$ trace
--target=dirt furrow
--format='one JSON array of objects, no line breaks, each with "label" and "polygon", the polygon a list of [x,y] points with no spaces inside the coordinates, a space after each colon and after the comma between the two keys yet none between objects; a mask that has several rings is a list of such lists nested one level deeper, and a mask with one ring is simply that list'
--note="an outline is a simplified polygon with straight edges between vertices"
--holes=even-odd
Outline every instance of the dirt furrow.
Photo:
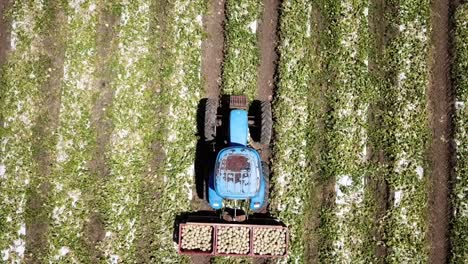
[{"label": "dirt furrow", "polygon": [[174,6],[171,1],[165,0],[160,0],[153,3],[150,8],[151,14],[155,14],[150,22],[150,51],[152,55],[152,61],[160,63],[155,69],[154,78],[151,82],[151,89],[152,97],[156,103],[154,111],[155,121],[155,129],[150,147],[151,151],[148,167],[143,179],[140,191],[142,205],[139,231],[139,236],[137,240],[137,263],[153,263],[155,260],[154,253],[161,247],[160,242],[155,239],[155,234],[158,232],[156,222],[159,216],[162,212],[158,203],[164,187],[161,177],[161,169],[166,158],[163,147],[163,139],[161,135],[165,135],[167,132],[164,124],[167,112],[167,104],[160,95],[166,92],[165,88],[166,84],[163,73],[166,69],[170,55],[169,47],[171,46],[170,40],[171,30],[169,25]]},{"label": "dirt furrow", "polygon": [[220,95],[222,79],[222,67],[224,55],[224,41],[225,5],[225,0],[209,0],[207,13],[203,17],[203,25],[207,35],[205,40],[202,43],[202,73],[205,89],[206,98],[216,98]]},{"label": "dirt furrow", "polygon": [[[114,95],[114,90],[111,83],[113,78],[112,65],[117,42],[115,37],[118,33],[119,15],[107,4],[102,3],[99,7],[99,15],[97,29],[97,54],[95,78],[93,87],[96,100],[92,109],[91,120],[91,126],[95,133],[95,148],[93,151],[93,156],[88,165],[92,174],[96,177],[95,189],[93,193],[100,195],[99,191],[109,175],[110,170],[107,162],[108,158],[107,154],[111,135],[113,128],[111,118],[112,103]],[[91,201],[92,212],[85,227],[85,241],[89,248],[89,254],[93,262],[98,261],[102,254],[97,248],[99,242],[103,240],[105,223],[102,217],[98,203],[101,199],[97,198]]]},{"label": "dirt furrow", "polygon": [[[272,101],[275,87],[276,75],[278,56],[277,51],[279,27],[279,12],[281,4],[281,0],[263,0],[263,6],[262,17],[259,23],[258,42],[260,53],[260,61],[257,70],[257,83],[256,100],[263,101]],[[262,160],[269,164],[269,160],[271,156],[271,148],[267,146],[262,146],[261,153]],[[270,262],[267,258],[253,258],[252,262],[257,264]],[[265,208],[265,213],[268,211]]]},{"label": "dirt furrow", "polygon": [[[221,93],[222,87],[222,71],[224,56],[224,46],[225,42],[224,27],[226,17],[225,12],[226,0],[209,0],[207,10],[203,17],[203,26],[206,37],[202,43],[202,54],[201,67],[202,79],[206,98],[214,99],[218,99]],[[204,141],[203,136],[204,118],[205,102],[203,99],[199,105],[197,122],[198,132],[201,137],[197,143],[195,167],[195,178],[194,195],[191,202],[192,210],[196,211],[200,210],[207,211],[212,211],[212,208],[208,205],[205,187],[207,182],[207,172],[210,166],[207,160],[212,155],[208,146]],[[212,258],[204,256],[191,256],[191,263],[210,263]]]},{"label": "dirt furrow", "polygon": [[263,14],[262,19],[259,25],[259,39],[260,59],[260,63],[258,67],[257,95],[256,99],[264,101],[267,100],[272,100],[275,83],[275,77],[277,61],[278,57],[277,53],[278,35],[278,30],[279,10],[281,2],[280,0],[263,0]]},{"label": "dirt furrow", "polygon": [[10,22],[7,16],[7,13],[12,3],[12,0],[1,0],[0,3],[0,65],[3,65],[5,62],[7,54],[10,49],[10,40],[11,20]]},{"label": "dirt furrow", "polygon": [[[7,55],[10,49],[11,26],[11,22],[8,17],[7,13],[12,4],[12,0],[0,0],[0,73],[2,76],[3,69],[3,65],[6,63]],[[0,113],[0,128],[4,127],[4,118],[2,113]],[[3,98],[0,98],[0,102],[1,102]]]},{"label": "dirt furrow", "polygon": [[450,200],[454,175],[455,149],[453,140],[454,132],[453,116],[454,112],[454,90],[450,74],[452,61],[452,46],[453,42],[452,21],[456,1],[442,0],[434,0],[431,6],[431,18],[432,30],[431,41],[432,47],[430,55],[430,82],[427,93],[428,99],[429,121],[432,136],[429,148],[430,183],[429,202],[429,255],[429,263],[448,263],[451,246],[449,237],[452,207]]},{"label": "dirt furrow", "polygon": [[53,169],[55,162],[55,148],[57,140],[56,133],[59,122],[59,118],[61,99],[62,82],[64,71],[64,66],[65,47],[64,43],[66,22],[64,7],[57,3],[46,7],[44,23],[44,27],[42,32],[43,36],[39,48],[44,52],[40,55],[45,64],[43,70],[47,71],[47,76],[44,83],[40,86],[39,104],[37,108],[39,112],[33,128],[33,148],[32,153],[35,166],[35,176],[28,191],[26,213],[26,246],[25,259],[26,263],[42,263],[48,246],[47,238],[51,208],[47,203],[51,186],[49,179],[54,173]]},{"label": "dirt furrow", "polygon": [[[374,218],[372,222],[373,231],[371,235],[371,240],[376,241],[374,252],[375,259],[380,263],[386,263],[386,259],[388,250],[385,240],[385,225],[384,218],[390,207],[392,195],[387,181],[392,169],[393,157],[391,151],[392,134],[390,130],[392,126],[384,116],[392,112],[392,99],[395,96],[388,96],[385,94],[378,93],[377,97],[369,104],[368,118],[369,132],[368,149],[367,158],[374,173],[367,178],[367,188],[372,194],[374,198],[373,210]],[[395,38],[397,30],[392,22],[397,16],[397,6],[391,4],[385,0],[373,0],[371,3],[371,9],[369,19],[369,25],[372,42],[370,47],[369,66],[368,65],[371,81],[379,91],[384,91],[388,94],[393,93],[392,88],[396,86],[396,79],[397,75],[395,67],[392,67],[386,53],[387,48]]]}]

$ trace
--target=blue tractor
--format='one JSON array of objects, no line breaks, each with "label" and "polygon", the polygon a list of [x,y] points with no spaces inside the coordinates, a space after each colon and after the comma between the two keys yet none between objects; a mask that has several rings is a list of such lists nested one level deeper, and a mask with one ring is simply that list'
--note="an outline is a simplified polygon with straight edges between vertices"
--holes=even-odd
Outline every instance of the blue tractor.
[{"label": "blue tractor", "polygon": [[[228,107],[219,105],[219,99],[208,99],[205,106],[204,129],[204,138],[206,142],[215,145],[214,149],[216,158],[213,162],[209,175],[207,192],[209,205],[216,210],[225,209],[225,200],[241,201],[248,203],[249,209],[255,212],[265,212],[268,202],[269,175],[267,162],[261,158],[259,151],[269,148],[272,130],[272,124],[271,105],[269,101],[257,101],[257,109],[249,114],[247,97],[243,96],[228,96]],[[222,130],[223,124],[226,129]],[[233,216],[234,222],[237,217]]]}]

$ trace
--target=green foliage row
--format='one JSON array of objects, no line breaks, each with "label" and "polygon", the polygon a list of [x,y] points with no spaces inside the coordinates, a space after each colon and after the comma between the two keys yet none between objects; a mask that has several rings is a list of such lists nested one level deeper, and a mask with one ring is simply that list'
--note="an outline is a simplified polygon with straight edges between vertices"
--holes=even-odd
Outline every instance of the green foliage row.
[{"label": "green foliage row", "polygon": [[270,193],[270,211],[285,223],[290,229],[289,263],[304,263],[304,217],[305,203],[310,181],[309,177],[310,171],[307,160],[307,155],[309,146],[307,141],[310,119],[308,109],[309,86],[312,70],[309,65],[311,47],[309,43],[311,38],[305,34],[309,24],[311,4],[306,1],[284,1],[282,7],[280,21],[280,32],[278,76],[277,90],[273,104],[275,141],[274,141],[271,171],[271,181],[270,188],[275,191]]},{"label": "green foliage row", "polygon": [[262,1],[258,0],[226,0],[225,49],[225,55],[223,67],[223,94],[247,95],[250,100],[254,100],[257,84],[257,69],[260,59],[259,54],[259,50],[257,42],[258,30],[258,22],[262,13]]},{"label": "green foliage row", "polygon": [[391,263],[398,263],[405,262],[414,263],[427,260],[428,252],[426,236],[427,228],[427,181],[428,177],[426,159],[426,152],[429,135],[426,106],[426,91],[428,84],[429,35],[431,31],[429,20],[430,16],[430,1],[425,1],[401,2],[398,16],[390,22],[398,31],[396,38],[389,48],[388,64],[396,66],[397,71],[396,82],[392,88],[396,96],[392,107],[393,131],[394,141],[391,146],[395,161],[392,172],[388,178],[389,186],[393,192],[400,194],[400,201],[396,200],[388,215],[386,226],[387,234],[387,245],[391,250],[387,260]]},{"label": "green foliage row", "polygon": [[455,50],[456,57],[453,72],[455,78],[456,100],[455,104],[456,108],[456,126],[455,139],[457,152],[455,173],[456,171],[456,179],[453,197],[454,211],[454,217],[452,235],[453,255],[451,261],[453,263],[462,263],[468,261],[468,250],[466,245],[468,244],[468,196],[468,148],[466,142],[468,142],[468,108],[466,104],[468,103],[468,77],[466,73],[468,72],[468,5],[464,4],[457,9],[455,19]]}]

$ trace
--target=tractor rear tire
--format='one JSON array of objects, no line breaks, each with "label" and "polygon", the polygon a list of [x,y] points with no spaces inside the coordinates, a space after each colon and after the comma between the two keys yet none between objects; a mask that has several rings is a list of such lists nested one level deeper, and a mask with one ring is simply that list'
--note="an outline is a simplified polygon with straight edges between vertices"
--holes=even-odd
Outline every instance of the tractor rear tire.
[{"label": "tractor rear tire", "polygon": [[218,99],[208,98],[206,102],[205,108],[204,125],[204,140],[207,142],[211,142],[215,140],[216,136],[217,115],[218,103]]},{"label": "tractor rear tire", "polygon": [[261,122],[260,135],[260,143],[263,145],[267,146],[270,144],[272,136],[272,116],[271,103],[268,101],[262,101],[261,104],[261,117],[260,124]]}]

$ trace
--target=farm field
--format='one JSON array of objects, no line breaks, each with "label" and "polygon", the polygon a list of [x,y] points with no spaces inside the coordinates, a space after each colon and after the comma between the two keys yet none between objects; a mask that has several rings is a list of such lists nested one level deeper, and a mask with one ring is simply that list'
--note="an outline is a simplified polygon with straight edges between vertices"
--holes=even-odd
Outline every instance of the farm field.
[{"label": "farm field", "polygon": [[[468,263],[468,26],[468,5],[461,0],[388,0],[131,0],[72,0],[68,1],[0,0],[0,263]],[[251,100],[271,100],[273,115],[273,141],[262,153],[271,173],[268,211],[290,229],[289,253],[287,257],[272,260],[248,258],[179,256],[173,237],[173,222],[181,213],[209,209],[197,185],[196,173],[200,135],[197,112],[203,99],[245,94]]]}]

